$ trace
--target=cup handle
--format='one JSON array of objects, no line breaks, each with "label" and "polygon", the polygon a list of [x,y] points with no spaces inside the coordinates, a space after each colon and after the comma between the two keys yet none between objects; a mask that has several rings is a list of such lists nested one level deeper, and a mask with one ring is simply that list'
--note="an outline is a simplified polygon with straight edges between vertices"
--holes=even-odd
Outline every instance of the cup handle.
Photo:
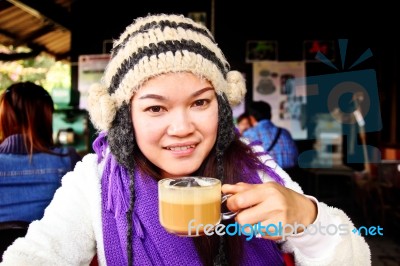
[{"label": "cup handle", "polygon": [[[231,219],[236,216],[238,212],[224,212],[226,213],[221,213],[221,220],[226,220]],[[231,195],[232,197],[232,194],[227,194],[223,195],[221,200],[221,204],[225,202]]]}]

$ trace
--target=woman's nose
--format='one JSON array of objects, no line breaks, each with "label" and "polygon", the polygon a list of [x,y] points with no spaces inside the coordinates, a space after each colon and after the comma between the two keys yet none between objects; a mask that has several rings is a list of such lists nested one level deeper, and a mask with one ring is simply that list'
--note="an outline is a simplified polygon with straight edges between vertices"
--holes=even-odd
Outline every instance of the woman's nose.
[{"label": "woman's nose", "polygon": [[195,128],[191,117],[186,111],[180,111],[178,112],[174,112],[171,117],[169,127],[168,125],[167,133],[168,135],[182,137],[190,134],[193,133]]}]

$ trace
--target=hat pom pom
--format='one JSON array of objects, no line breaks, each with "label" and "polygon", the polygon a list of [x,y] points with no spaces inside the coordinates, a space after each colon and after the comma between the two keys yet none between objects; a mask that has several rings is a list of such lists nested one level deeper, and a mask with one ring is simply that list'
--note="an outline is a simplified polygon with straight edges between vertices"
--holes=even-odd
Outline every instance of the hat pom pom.
[{"label": "hat pom pom", "polygon": [[108,130],[111,126],[111,124],[115,116],[116,110],[116,106],[110,95],[108,93],[106,88],[99,83],[95,83],[89,88],[89,92],[87,102],[88,109],[91,120],[95,127],[100,130]]},{"label": "hat pom pom", "polygon": [[230,104],[232,106],[238,105],[243,99],[246,93],[246,87],[245,80],[242,74],[238,71],[229,71],[227,74],[227,79],[228,87],[227,92],[226,94]]}]

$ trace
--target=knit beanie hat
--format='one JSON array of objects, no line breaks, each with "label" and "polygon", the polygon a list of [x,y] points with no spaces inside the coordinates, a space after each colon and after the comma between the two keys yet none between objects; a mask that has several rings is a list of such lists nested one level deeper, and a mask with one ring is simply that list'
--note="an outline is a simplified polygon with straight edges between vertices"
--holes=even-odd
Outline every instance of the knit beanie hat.
[{"label": "knit beanie hat", "polygon": [[212,83],[218,95],[225,95],[230,105],[234,106],[241,102],[246,91],[245,82],[241,73],[237,71],[230,71],[228,62],[208,29],[204,26],[182,15],[176,15],[158,14],[136,19],[114,42],[110,61],[106,68],[101,82],[91,87],[89,91],[88,108],[91,119],[95,127],[100,131],[105,131],[109,130],[118,110],[125,104],[129,104],[131,98],[144,82],[155,76],[165,73],[174,72],[190,72],[205,78]]}]

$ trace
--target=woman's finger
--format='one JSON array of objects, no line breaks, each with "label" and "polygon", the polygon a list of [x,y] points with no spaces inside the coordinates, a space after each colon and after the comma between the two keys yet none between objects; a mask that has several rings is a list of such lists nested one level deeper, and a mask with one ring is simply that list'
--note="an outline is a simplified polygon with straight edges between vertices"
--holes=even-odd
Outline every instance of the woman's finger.
[{"label": "woman's finger", "polygon": [[[226,191],[230,194],[234,194],[227,200],[227,207],[232,211],[236,211],[246,209],[253,206],[257,205],[263,201],[267,208],[270,203],[278,204],[280,201],[280,197],[281,193],[279,190],[279,184],[272,182],[271,183],[259,184],[249,184],[233,185],[236,187],[227,187]],[[274,200],[270,199],[273,198]]]},{"label": "woman's finger", "polygon": [[224,184],[221,189],[223,194],[236,194],[236,193],[244,191],[251,188],[252,184],[244,183],[245,182],[240,182],[236,184]]}]

